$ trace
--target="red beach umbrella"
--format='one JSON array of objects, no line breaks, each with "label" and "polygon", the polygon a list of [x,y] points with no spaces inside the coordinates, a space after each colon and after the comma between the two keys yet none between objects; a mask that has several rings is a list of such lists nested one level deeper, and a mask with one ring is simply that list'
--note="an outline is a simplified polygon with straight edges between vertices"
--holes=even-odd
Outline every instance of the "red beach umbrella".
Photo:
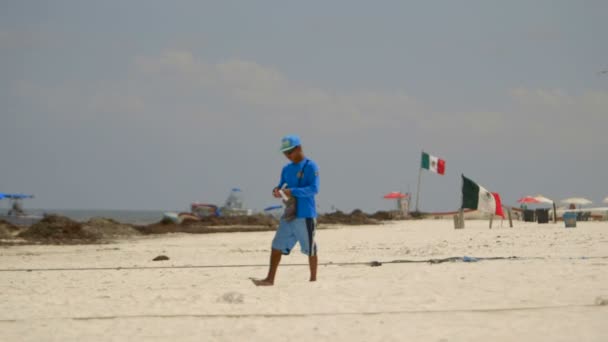
[{"label": "red beach umbrella", "polygon": [[403,199],[407,197],[407,195],[400,192],[391,192],[383,196],[384,199]]},{"label": "red beach umbrella", "polygon": [[543,203],[534,197],[530,196],[529,196],[528,196],[520,198],[517,202],[520,203]]}]

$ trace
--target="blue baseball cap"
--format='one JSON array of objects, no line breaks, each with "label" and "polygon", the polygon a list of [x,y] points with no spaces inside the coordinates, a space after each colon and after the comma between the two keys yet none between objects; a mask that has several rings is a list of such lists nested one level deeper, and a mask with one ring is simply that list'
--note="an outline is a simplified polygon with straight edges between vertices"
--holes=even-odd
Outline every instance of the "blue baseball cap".
[{"label": "blue baseball cap", "polygon": [[288,135],[282,138],[281,147],[280,152],[285,152],[290,150],[296,147],[301,145],[301,142],[299,137],[295,135]]}]

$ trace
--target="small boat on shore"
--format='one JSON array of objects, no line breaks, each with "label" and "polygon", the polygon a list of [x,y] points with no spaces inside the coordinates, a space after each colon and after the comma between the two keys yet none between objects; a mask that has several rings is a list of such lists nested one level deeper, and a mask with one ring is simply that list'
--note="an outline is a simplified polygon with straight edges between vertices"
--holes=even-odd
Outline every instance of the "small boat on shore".
[{"label": "small boat on shore", "polygon": [[244,202],[242,196],[242,190],[238,188],[233,188],[230,193],[226,201],[224,206],[220,207],[215,204],[195,202],[191,204],[191,212],[164,212],[162,220],[167,222],[180,223],[187,220],[192,221],[199,221],[207,217],[245,216],[249,216],[253,215],[253,210],[251,209],[244,208]]}]

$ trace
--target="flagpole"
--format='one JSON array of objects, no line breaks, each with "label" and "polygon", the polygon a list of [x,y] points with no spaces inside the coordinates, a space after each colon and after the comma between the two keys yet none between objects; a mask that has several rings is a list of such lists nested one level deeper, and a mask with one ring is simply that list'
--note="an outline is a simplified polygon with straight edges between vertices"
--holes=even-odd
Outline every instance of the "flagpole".
[{"label": "flagpole", "polygon": [[[418,213],[419,211],[419,198],[421,181],[422,167],[421,163],[420,161],[419,168],[418,182],[417,186],[416,203],[415,212]],[[425,152],[423,151],[422,150],[421,157],[422,159],[422,154]]]},{"label": "flagpole", "polygon": [[410,184],[408,182],[407,191],[407,209],[406,216],[410,216],[409,215],[411,211],[412,196]]}]

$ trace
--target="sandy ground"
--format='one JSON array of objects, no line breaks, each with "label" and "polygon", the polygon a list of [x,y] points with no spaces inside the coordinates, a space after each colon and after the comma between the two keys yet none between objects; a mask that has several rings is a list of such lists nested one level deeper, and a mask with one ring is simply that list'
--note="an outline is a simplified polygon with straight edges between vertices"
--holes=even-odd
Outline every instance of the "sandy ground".
[{"label": "sandy ground", "polygon": [[[319,282],[309,283],[305,256],[298,252],[284,258],[274,288],[255,288],[248,278],[265,276],[272,232],[197,235],[177,234],[123,240],[116,244],[76,246],[17,246],[0,248],[0,340],[5,341],[286,341],[608,341],[608,305],[595,304],[608,299],[608,223],[580,222],[576,229],[564,229],[563,223],[543,225],[516,223],[516,227],[488,229],[485,221],[468,221],[465,230],[453,230],[451,221],[428,221],[393,222],[380,226],[355,227],[318,230],[320,263],[335,263],[319,267]],[[392,260],[422,260],[466,255],[477,257],[524,257],[518,260],[484,260],[472,263],[456,262],[433,264],[385,263]],[[384,261],[380,268],[363,265],[335,265],[340,263]],[[171,260],[156,262],[151,260],[162,253]],[[117,267],[167,267],[163,268],[121,269]],[[254,265],[245,267],[219,267],[223,265]],[[190,265],[215,267],[171,268]]]}]

